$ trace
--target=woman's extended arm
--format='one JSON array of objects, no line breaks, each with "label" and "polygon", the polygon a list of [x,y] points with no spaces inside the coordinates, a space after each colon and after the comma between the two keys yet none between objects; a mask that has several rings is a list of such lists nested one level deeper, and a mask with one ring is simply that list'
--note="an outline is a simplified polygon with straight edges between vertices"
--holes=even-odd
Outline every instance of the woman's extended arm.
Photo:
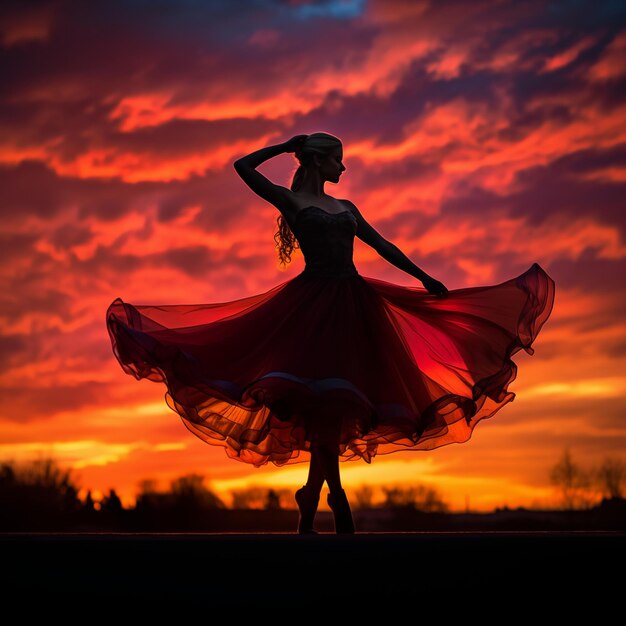
[{"label": "woman's extended arm", "polygon": [[368,223],[354,203],[345,199],[342,201],[347,204],[350,208],[357,221],[357,236],[377,251],[379,255],[393,265],[405,272],[421,281],[429,293],[439,295],[443,295],[448,291],[444,284],[431,277],[414,263],[394,244],[386,239]]},{"label": "woman's extended arm", "polygon": [[398,268],[421,281],[429,277],[428,274],[411,261],[395,244],[387,240],[384,246],[381,247],[379,251],[380,256],[393,265]]},{"label": "woman's extended arm", "polygon": [[444,284],[433,278],[416,265],[396,246],[392,242],[386,241],[386,244],[379,250],[379,254],[390,263],[421,281],[429,293],[437,295],[443,295],[448,291]]}]

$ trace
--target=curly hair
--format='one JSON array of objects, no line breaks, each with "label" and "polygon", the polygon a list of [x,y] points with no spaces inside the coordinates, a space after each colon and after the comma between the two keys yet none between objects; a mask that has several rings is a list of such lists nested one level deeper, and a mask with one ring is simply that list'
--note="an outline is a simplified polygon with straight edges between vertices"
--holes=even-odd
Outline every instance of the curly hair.
[{"label": "curly hair", "polygon": [[[295,152],[295,156],[299,164],[293,176],[290,187],[291,191],[298,191],[301,187],[306,175],[307,169],[312,165],[314,153],[326,158],[334,149],[343,145],[337,137],[323,132],[318,132],[306,136],[306,138]],[[280,263],[283,267],[291,261],[291,254],[295,248],[299,248],[298,242],[282,214],[277,217],[278,230],[274,235]]]}]

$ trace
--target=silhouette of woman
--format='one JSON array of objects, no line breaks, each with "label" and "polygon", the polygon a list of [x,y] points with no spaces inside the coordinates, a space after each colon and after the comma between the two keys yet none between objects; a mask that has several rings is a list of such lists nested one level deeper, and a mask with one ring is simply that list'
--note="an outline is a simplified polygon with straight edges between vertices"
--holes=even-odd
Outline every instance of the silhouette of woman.
[{"label": "silhouette of woman", "polygon": [[[350,506],[340,478],[339,461],[361,459],[369,463],[375,455],[402,450],[426,450],[469,439],[477,422],[492,416],[516,395],[508,389],[518,370],[511,357],[521,349],[532,355],[532,344],[552,311],[555,289],[553,281],[536,262],[525,273],[497,285],[451,290],[419,268],[393,244],[383,238],[365,219],[354,203],[325,194],[324,183],[338,183],[344,170],[342,145],[338,137],[322,132],[296,136],[284,143],[262,148],[234,162],[235,170],[253,191],[280,210],[275,238],[281,263],[289,262],[293,248],[301,248],[305,263],[304,271],[263,293],[228,302],[182,305],[133,305],[116,298],[107,309],[106,322],[115,357],[127,374],[167,384],[166,403],[181,416],[186,427],[203,441],[224,447],[229,457],[257,466],[310,461],[307,483],[295,493],[300,514],[298,533],[315,533],[314,520],[323,483],[327,482],[336,533],[355,533]],[[375,250],[387,261],[420,281],[424,287],[405,287],[359,274],[352,260],[355,235]],[[299,162],[290,189],[273,183],[255,169],[263,162],[282,153],[294,153]]]}]

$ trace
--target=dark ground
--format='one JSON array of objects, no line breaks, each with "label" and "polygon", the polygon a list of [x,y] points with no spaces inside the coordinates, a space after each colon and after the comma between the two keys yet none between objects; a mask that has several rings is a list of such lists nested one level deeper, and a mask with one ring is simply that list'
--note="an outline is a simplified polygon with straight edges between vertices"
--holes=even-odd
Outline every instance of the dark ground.
[{"label": "dark ground", "polygon": [[539,532],[497,532],[358,533],[352,537],[329,534],[302,536],[290,533],[245,534],[161,533],[0,533],[2,564],[1,584],[3,608],[18,607],[21,616],[65,617],[65,623],[112,617],[186,615],[211,623],[224,623],[251,614],[262,620],[289,622],[321,617],[326,621],[369,621],[376,615],[385,614],[385,623],[404,623],[406,616],[419,623],[462,617],[496,622],[551,617],[562,621],[593,619],[594,623],[621,621],[623,610],[626,533],[617,531]]}]

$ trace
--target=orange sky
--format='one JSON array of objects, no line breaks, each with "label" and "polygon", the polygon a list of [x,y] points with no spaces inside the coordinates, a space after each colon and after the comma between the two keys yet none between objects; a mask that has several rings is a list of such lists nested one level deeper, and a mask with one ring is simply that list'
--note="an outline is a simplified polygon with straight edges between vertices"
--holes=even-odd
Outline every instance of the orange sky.
[{"label": "orange sky", "polygon": [[[346,170],[338,187],[327,185],[327,193],[354,201],[374,228],[451,289],[502,282],[538,262],[557,283],[554,311],[535,344],[535,355],[517,354],[518,376],[510,388],[518,396],[492,419],[479,423],[471,441],[426,452],[404,452],[341,464],[346,487],[420,482],[437,487],[453,508],[554,504],[548,471],[567,446],[580,464],[590,468],[609,456],[624,458],[626,446],[625,238],[626,156],[626,12],[621,3],[550,2],[272,1],[245,3],[148,2],[88,3],[60,0],[29,6],[7,1],[0,10],[0,47],[4,78],[0,87],[0,235],[2,262],[0,459],[24,461],[47,453],[73,468],[82,486],[102,491],[114,486],[129,504],[141,479],[154,478],[164,487],[181,473],[202,473],[220,493],[249,484],[297,487],[306,479],[306,465],[253,467],[227,458],[223,451],[194,437],[164,402],[165,387],[125,375],[112,354],[103,314],[116,296],[135,304],[222,302],[265,291],[303,270],[300,251],[285,271],[279,269],[273,240],[278,212],[243,185],[231,163],[243,154],[301,133],[328,131],[343,139]],[[360,274],[412,286],[416,282],[357,240],[354,259]],[[261,165],[264,174],[287,187],[296,164],[291,154]]]}]

